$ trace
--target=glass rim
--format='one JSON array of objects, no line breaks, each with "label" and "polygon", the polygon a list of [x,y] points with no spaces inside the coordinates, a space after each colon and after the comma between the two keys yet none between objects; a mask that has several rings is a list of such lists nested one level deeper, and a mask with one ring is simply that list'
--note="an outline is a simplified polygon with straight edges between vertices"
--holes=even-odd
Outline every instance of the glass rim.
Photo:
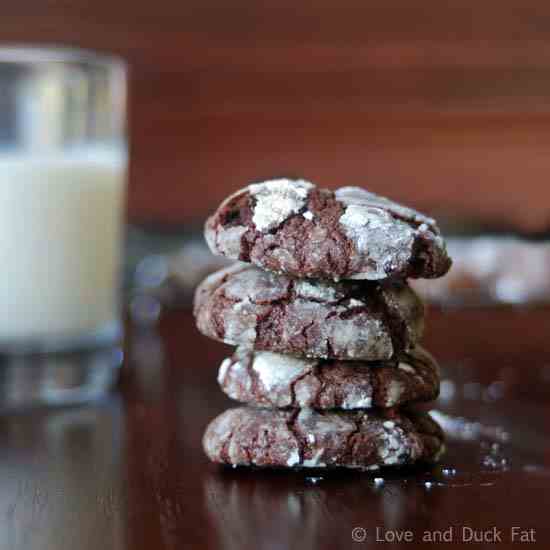
[{"label": "glass rim", "polygon": [[51,45],[12,43],[0,43],[0,64],[29,65],[52,64],[82,64],[86,65],[117,69],[126,71],[128,64],[123,58],[114,54],[109,54],[87,49],[60,45]]}]

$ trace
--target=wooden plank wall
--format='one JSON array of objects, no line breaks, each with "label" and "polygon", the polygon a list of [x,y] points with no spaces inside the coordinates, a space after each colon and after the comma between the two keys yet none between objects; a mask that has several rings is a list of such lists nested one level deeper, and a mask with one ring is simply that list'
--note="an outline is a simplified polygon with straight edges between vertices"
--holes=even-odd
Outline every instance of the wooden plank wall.
[{"label": "wooden plank wall", "polygon": [[177,222],[201,218],[226,194],[243,183],[276,175],[302,175],[328,186],[359,183],[437,214],[476,216],[501,225],[515,224],[529,230],[543,230],[550,221],[550,155],[550,4],[542,0],[530,1],[498,0],[457,2],[393,0],[381,2],[318,0],[314,2],[235,0],[228,2],[205,0],[109,0],[3,0],[0,18],[0,41],[59,43],[109,51],[125,56],[132,65],[131,122],[132,154],[130,209],[132,220]]}]

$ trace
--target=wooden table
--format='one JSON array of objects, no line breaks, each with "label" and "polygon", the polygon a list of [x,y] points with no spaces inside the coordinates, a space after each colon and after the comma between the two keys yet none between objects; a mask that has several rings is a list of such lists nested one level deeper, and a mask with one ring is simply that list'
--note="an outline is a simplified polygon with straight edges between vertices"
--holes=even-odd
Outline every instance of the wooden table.
[{"label": "wooden table", "polygon": [[373,546],[378,538],[413,538],[415,542],[403,542],[403,549],[421,545],[423,536],[445,537],[466,544],[474,529],[502,537],[497,549],[510,547],[513,527],[516,540],[537,540],[532,546],[549,548],[550,464],[548,419],[550,380],[550,307],[530,310],[498,308],[461,311],[431,312],[425,345],[440,358],[443,372],[443,395],[436,407],[450,431],[447,454],[438,468],[371,475],[320,472],[313,474],[226,470],[207,463],[199,443],[206,423],[230,404],[215,384],[217,365],[229,349],[197,335],[190,312],[169,313],[162,321],[159,330],[133,329],[119,390],[95,405],[52,410],[40,409],[3,415],[0,432],[0,508],[1,514],[0,547],[8,549],[184,549],[191,548],[262,549],[357,548]]}]

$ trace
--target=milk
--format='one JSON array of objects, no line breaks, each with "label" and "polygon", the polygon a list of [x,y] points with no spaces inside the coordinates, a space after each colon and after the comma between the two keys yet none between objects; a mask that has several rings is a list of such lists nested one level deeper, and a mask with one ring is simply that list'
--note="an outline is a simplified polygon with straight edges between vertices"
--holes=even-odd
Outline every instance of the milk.
[{"label": "milk", "polygon": [[119,271],[122,255],[121,244],[126,175],[126,158],[123,153],[91,150],[50,155],[0,154],[0,345],[38,341],[47,343],[81,338],[115,324],[119,316]]}]

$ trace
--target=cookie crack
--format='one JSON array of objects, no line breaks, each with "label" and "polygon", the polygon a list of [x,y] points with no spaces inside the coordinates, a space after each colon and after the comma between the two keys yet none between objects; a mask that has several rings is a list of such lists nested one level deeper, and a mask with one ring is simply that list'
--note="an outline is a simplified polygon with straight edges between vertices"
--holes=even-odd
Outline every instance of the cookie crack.
[{"label": "cookie crack", "polygon": [[241,252],[239,255],[239,260],[247,262],[250,262],[251,255],[251,251],[255,248],[258,241],[263,235],[262,231],[257,230],[255,226],[248,226],[248,230],[242,235],[241,240]]},{"label": "cookie crack", "polygon": [[223,462],[230,465],[231,461],[229,455],[228,448],[234,435],[234,428],[229,434],[228,436],[223,443],[220,452],[220,456]]},{"label": "cookie crack", "polygon": [[346,436],[344,459],[346,463],[351,463],[354,454],[353,443],[353,439],[360,431],[360,426],[362,419],[362,413],[357,413],[350,417],[354,424],[354,430],[349,433],[347,437]]},{"label": "cookie crack", "polygon": [[301,409],[296,409],[288,414],[286,421],[286,425],[288,430],[292,435],[296,441],[298,449],[299,462],[298,465],[303,465],[304,450],[305,442],[296,429],[295,423],[297,418],[300,413]]},{"label": "cookie crack", "polygon": [[405,340],[406,336],[402,321],[395,312],[393,312],[384,296],[381,287],[375,292],[373,294],[373,299],[377,309],[382,313],[382,317],[391,341],[393,350],[393,356],[394,356],[405,348]]},{"label": "cookie crack", "polygon": [[[251,382],[251,388],[249,393],[252,397],[261,395],[259,391],[259,387],[260,379],[259,375],[253,367],[253,361],[248,361],[246,368],[246,370]],[[271,401],[267,402],[271,404]]]},{"label": "cookie crack", "polygon": [[331,339],[327,337],[325,341],[326,343],[326,357],[329,358],[335,357],[334,353],[334,349],[330,340]]},{"label": "cookie crack", "polygon": [[[320,386],[315,396],[315,401],[318,406],[321,401],[321,397],[325,391],[330,385],[322,371],[320,361],[315,367],[315,377],[320,382]],[[331,406],[336,406],[333,398],[333,405]]]},{"label": "cookie crack", "polygon": [[[315,377],[315,369],[317,365],[313,365],[312,367],[308,369],[293,380],[291,382],[289,388],[290,393],[291,401],[290,407],[297,407],[301,406],[297,403],[295,388],[296,384],[302,380],[307,376],[313,374]],[[317,395],[316,394],[314,401],[315,403],[317,399]]]},{"label": "cookie crack", "polygon": [[300,333],[306,342],[309,348],[310,347],[308,339],[310,339],[309,338],[307,334],[306,334],[308,330],[314,326],[316,322],[315,320],[312,320],[301,329]]},{"label": "cookie crack", "polygon": [[408,218],[405,216],[389,211],[390,215],[396,220],[404,223],[408,225],[417,232],[421,226],[425,225],[428,229],[433,235],[438,236],[440,233],[439,229],[435,223],[433,223],[433,220],[418,220],[415,218]]}]

